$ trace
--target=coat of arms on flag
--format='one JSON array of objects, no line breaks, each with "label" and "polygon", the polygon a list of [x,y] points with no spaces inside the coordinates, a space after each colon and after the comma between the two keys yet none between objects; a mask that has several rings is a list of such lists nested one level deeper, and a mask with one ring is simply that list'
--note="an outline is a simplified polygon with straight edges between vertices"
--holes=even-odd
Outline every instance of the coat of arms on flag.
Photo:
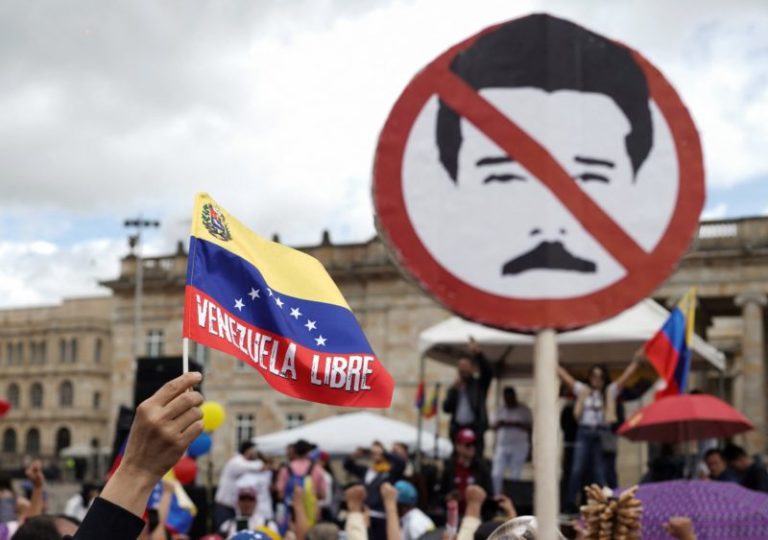
[{"label": "coat of arms on flag", "polygon": [[215,348],[238,358],[257,370],[273,388],[292,397],[333,405],[384,408],[390,405],[394,386],[392,378],[376,356],[344,298],[320,262],[307,254],[261,238],[241,224],[205,194],[199,194],[196,199],[190,243],[185,296],[184,336],[204,345]]}]

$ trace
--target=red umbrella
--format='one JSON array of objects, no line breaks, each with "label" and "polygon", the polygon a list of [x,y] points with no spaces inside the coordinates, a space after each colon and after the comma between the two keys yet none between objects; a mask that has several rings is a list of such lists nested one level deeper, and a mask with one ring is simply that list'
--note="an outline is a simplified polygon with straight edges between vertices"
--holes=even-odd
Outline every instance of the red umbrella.
[{"label": "red umbrella", "polygon": [[663,398],[643,408],[630,417],[620,428],[618,433],[634,441],[668,442],[673,443],[711,438],[726,438],[753,429],[754,425],[738,411],[723,401],[713,396],[704,394],[683,394]]}]

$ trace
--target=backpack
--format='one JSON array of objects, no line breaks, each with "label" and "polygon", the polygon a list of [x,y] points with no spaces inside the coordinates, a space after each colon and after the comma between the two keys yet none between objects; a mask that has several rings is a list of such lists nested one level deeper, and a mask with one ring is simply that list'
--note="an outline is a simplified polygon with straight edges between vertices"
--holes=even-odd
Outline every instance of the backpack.
[{"label": "backpack", "polygon": [[317,518],[317,498],[311,474],[315,464],[312,462],[304,475],[296,474],[289,463],[287,469],[289,475],[285,485],[283,501],[286,510],[283,523],[278,523],[282,532],[284,527],[287,531],[293,506],[293,495],[295,487],[300,487],[304,490],[303,500],[303,504],[309,527],[315,526]]}]

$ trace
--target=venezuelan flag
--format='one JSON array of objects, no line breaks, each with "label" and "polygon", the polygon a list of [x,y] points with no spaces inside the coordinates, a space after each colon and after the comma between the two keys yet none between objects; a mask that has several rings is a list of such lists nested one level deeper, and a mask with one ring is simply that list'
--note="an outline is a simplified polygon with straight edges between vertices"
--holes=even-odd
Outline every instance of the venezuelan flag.
[{"label": "venezuelan flag", "polygon": [[[197,513],[197,507],[170,470],[163,479],[172,484],[172,488],[165,517],[164,526],[173,533],[178,534],[187,534],[191,528]],[[147,509],[160,509],[161,502],[163,494],[163,481],[159,481],[155,486],[147,504]]]},{"label": "venezuelan flag", "polygon": [[669,395],[685,393],[691,361],[691,345],[693,340],[696,299],[696,289],[692,287],[683,297],[678,304],[670,313],[669,317],[662,327],[646,344],[644,348],[645,354],[667,386],[655,394],[657,399]]},{"label": "venezuelan flag", "polygon": [[190,243],[185,296],[184,336],[204,345],[215,348],[238,358],[257,370],[274,389],[292,397],[331,405],[382,408],[390,406],[394,386],[392,378],[377,358],[347,303],[321,263],[307,254],[261,238],[241,224],[206,194],[197,194]]}]

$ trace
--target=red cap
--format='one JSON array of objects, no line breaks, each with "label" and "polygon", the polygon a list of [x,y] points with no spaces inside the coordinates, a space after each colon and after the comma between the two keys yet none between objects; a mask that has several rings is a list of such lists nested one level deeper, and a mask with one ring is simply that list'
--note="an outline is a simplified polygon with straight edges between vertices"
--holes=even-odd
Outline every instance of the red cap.
[{"label": "red cap", "polygon": [[462,428],[456,436],[456,443],[463,444],[474,444],[476,441],[476,436],[473,430],[466,428]]}]

